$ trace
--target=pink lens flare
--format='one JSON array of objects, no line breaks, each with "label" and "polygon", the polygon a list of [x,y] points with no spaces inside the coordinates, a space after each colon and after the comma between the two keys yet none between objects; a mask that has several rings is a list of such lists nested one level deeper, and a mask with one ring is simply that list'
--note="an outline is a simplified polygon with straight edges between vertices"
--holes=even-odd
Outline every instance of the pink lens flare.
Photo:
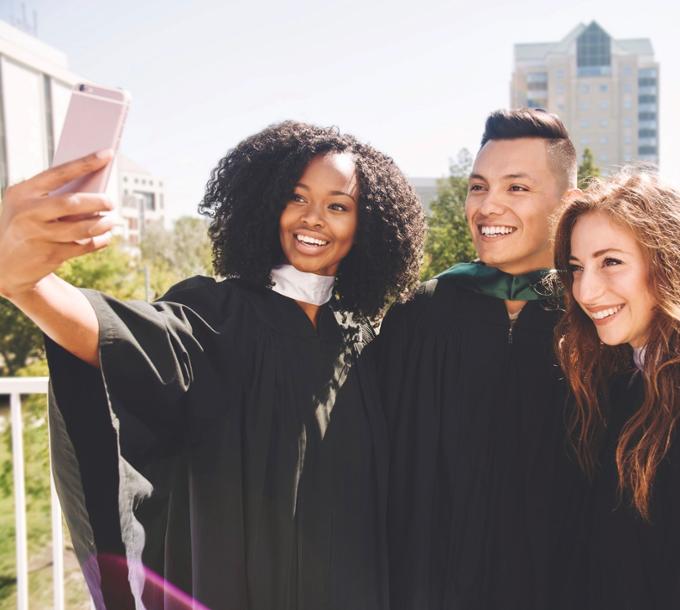
[{"label": "pink lens flare", "polygon": [[[95,589],[101,589],[101,596],[105,601],[106,607],[125,608],[134,608],[135,604],[130,589],[130,575],[141,583],[143,578],[143,592],[142,596],[145,608],[149,610],[211,610],[156,573],[139,562],[131,561],[121,556],[106,554],[100,554],[89,561],[82,567],[85,573],[92,574],[92,568],[96,563],[101,581],[95,584]],[[97,603],[97,595],[92,591]]]}]

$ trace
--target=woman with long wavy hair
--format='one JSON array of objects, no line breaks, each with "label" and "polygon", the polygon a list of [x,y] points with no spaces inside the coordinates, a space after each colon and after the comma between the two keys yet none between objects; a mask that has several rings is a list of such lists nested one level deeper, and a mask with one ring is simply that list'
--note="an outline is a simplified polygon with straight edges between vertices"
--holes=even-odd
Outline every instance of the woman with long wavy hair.
[{"label": "woman with long wavy hair", "polygon": [[598,608],[664,609],[680,607],[680,442],[676,439],[680,409],[680,191],[663,184],[653,172],[630,167],[608,179],[597,181],[566,203],[556,230],[556,264],[565,285],[566,312],[556,329],[557,352],[574,395],[569,428],[578,462],[592,483],[584,533],[585,560],[577,563],[586,570],[577,580],[582,599],[577,607]]}]

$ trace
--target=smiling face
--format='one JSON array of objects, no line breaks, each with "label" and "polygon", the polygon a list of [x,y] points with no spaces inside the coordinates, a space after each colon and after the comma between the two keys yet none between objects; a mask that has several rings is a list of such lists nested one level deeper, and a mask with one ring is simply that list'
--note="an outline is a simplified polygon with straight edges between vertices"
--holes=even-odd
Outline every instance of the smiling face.
[{"label": "smiling face", "polygon": [[287,261],[300,271],[330,276],[335,274],[340,263],[352,248],[357,227],[359,190],[353,156],[347,153],[316,156],[306,167],[280,217],[279,234],[282,251]]},{"label": "smiling face", "polygon": [[630,230],[615,223],[603,212],[591,212],[579,217],[572,230],[570,264],[573,281],[572,292],[575,300],[594,323],[600,340],[607,345],[616,345],[627,343],[636,348],[644,346],[648,335],[656,302],[649,284],[648,264],[641,248]]},{"label": "smiling face", "polygon": [[466,201],[466,217],[475,247],[482,262],[511,274],[518,274],[554,265],[550,237],[550,219],[558,207],[566,186],[550,165],[546,140],[539,138],[520,138],[511,140],[491,140],[483,146],[476,158],[469,181],[468,195]]}]

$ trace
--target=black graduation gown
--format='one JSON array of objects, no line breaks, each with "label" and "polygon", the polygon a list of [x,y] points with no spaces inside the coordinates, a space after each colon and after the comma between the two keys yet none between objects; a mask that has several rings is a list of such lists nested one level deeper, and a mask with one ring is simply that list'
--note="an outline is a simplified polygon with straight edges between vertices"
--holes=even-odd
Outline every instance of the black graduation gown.
[{"label": "black graduation gown", "polygon": [[383,404],[387,414],[391,453],[388,505],[388,538],[392,610],[551,610],[562,577],[560,559],[568,551],[571,503],[581,501],[575,486],[580,479],[574,465],[566,459],[566,436],[564,428],[565,386],[553,353],[553,331],[559,312],[538,300],[527,303],[512,328],[503,301],[467,290],[452,276],[426,282],[412,302],[392,308],[372,349],[377,349]]},{"label": "black graduation gown", "polygon": [[619,496],[615,452],[621,428],[642,403],[644,390],[641,374],[637,373],[631,381],[630,375],[619,376],[612,383],[608,410],[609,424],[601,455],[601,468],[593,482],[593,495],[589,518],[587,556],[583,564],[587,569],[585,580],[587,591],[585,602],[577,607],[591,610],[668,610],[680,608],[680,444],[676,438],[658,469],[652,490],[651,503],[651,522],[644,521],[632,506],[629,492]]},{"label": "black graduation gown", "polygon": [[[237,279],[218,283],[208,278],[193,278],[177,285],[158,303],[121,302],[95,291],[84,291],[99,319],[101,371],[90,367],[48,340],[47,345],[52,387],[50,418],[53,466],[57,488],[76,551],[98,608],[142,608],[168,610],[187,606],[187,594],[211,610],[349,609],[381,610],[387,607],[385,516],[387,450],[384,418],[378,403],[374,368],[357,356],[367,335],[349,322],[341,326],[328,305],[321,308],[317,331],[294,301],[269,290],[252,288]],[[153,571],[144,579],[141,565]]]}]

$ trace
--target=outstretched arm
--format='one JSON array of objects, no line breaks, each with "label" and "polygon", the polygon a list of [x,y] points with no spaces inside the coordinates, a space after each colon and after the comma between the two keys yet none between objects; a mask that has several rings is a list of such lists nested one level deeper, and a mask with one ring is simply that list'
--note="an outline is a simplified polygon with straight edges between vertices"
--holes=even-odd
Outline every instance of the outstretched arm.
[{"label": "outstretched arm", "polygon": [[49,194],[71,180],[103,168],[112,158],[112,151],[104,151],[50,169],[7,189],[0,211],[0,295],[11,301],[39,326],[52,340],[88,364],[98,367],[98,323],[92,306],[78,289],[57,277],[53,273],[64,261],[107,247],[114,221],[111,217],[97,214],[114,209],[111,201],[102,194],[81,193],[54,195]]}]

